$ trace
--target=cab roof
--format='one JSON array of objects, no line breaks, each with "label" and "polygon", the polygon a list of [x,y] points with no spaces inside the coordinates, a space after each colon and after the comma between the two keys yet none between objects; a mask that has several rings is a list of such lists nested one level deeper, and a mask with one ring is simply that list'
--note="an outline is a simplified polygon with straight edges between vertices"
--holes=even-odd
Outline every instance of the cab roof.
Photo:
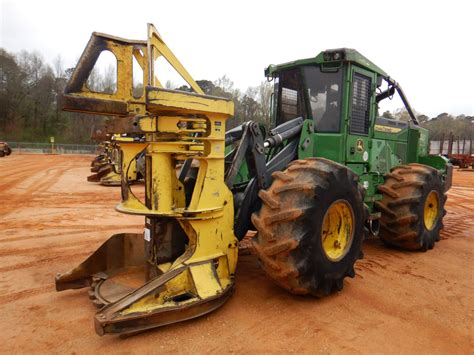
[{"label": "cab roof", "polygon": [[265,76],[270,77],[283,70],[306,65],[317,65],[326,64],[332,67],[339,65],[337,64],[347,62],[354,63],[362,67],[385,77],[387,78],[388,74],[364,56],[354,49],[346,48],[339,48],[337,49],[329,49],[321,52],[315,57],[293,61],[277,65],[269,65],[265,70]]}]

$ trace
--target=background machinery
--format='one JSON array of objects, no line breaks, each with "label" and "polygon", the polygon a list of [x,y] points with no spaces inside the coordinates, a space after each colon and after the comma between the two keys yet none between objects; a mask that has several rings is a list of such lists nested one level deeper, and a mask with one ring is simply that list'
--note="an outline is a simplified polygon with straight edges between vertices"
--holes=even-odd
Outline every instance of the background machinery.
[{"label": "background machinery", "polygon": [[12,151],[8,143],[4,142],[0,142],[0,157],[2,157],[10,155]]},{"label": "background machinery", "polygon": [[[121,159],[120,146],[121,142],[127,142],[132,143],[141,141],[143,137],[137,136],[129,136],[117,134],[107,134],[106,139],[99,144],[99,154],[91,161],[91,171],[93,174],[87,177],[87,181],[92,182],[98,182],[102,185],[109,186],[121,186],[121,168],[120,157]],[[130,183],[142,180],[144,175],[144,156],[140,155],[134,160],[128,169],[128,180]]]},{"label": "background machinery", "polygon": [[112,134],[108,134],[106,125],[93,126],[91,136],[91,140],[98,144],[98,154],[91,162],[91,171],[93,174],[87,177],[87,181],[92,182],[100,182],[104,177],[104,181],[114,181],[113,185],[120,185],[120,173],[115,171],[113,163],[112,165],[113,153],[112,155],[113,149],[111,146],[111,140]]},{"label": "background machinery", "polygon": [[[473,139],[464,137],[462,138],[458,136],[456,140],[452,132],[450,132],[446,142],[444,135],[442,136],[441,141],[437,142],[439,145],[439,154],[445,156],[450,162],[453,166],[457,166],[461,169],[467,169],[471,166],[474,170],[474,150]],[[447,149],[444,149],[445,143],[447,144]]]},{"label": "background machinery", "polygon": [[[100,309],[94,318],[98,334],[112,333],[133,334],[148,329],[196,317],[220,307],[233,291],[239,241],[251,230],[258,231],[253,244],[263,268],[274,281],[292,293],[323,296],[342,288],[344,277],[354,277],[354,264],[362,255],[362,242],[366,233],[378,234],[385,244],[410,250],[428,250],[438,240],[444,214],[445,194],[451,183],[451,167],[443,157],[428,155],[428,134],[418,123],[399,85],[378,67],[353,49],[325,50],[316,57],[268,67],[264,74],[275,82],[271,127],[262,127],[251,120],[225,133],[225,122],[233,113],[233,102],[223,98],[206,96],[165,44],[153,26],[148,25],[148,41],[132,41],[97,33],[93,34],[66,88],[63,101],[65,110],[114,116],[114,131],[123,134],[143,134],[144,140],[138,143],[120,142],[122,202],[115,208],[124,213],[139,214],[145,217],[144,234],[115,234],[79,266],[56,277],[56,290],[90,287],[89,296]],[[117,57],[118,90],[113,94],[95,93],[87,88],[86,81],[100,53],[106,49]],[[163,56],[186,81],[194,93],[164,89],[155,74],[154,62]],[[401,122],[377,117],[378,102],[399,93],[411,117],[412,122]],[[133,191],[126,172],[139,154],[145,157],[145,182],[143,195]],[[145,89],[141,97],[132,95],[132,58],[137,60],[143,70]],[[380,90],[384,81],[388,89]]]}]

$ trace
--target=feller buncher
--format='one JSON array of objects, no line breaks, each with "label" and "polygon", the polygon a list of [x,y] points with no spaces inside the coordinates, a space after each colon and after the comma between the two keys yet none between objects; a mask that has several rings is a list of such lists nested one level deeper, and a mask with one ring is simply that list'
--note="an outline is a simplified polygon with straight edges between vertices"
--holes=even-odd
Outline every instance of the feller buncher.
[{"label": "feller buncher", "polygon": [[[226,120],[233,115],[233,102],[228,99],[204,95],[201,89],[169,49],[153,26],[149,24],[147,41],[128,40],[98,33],[93,34],[66,87],[63,101],[65,110],[114,116],[114,132],[145,135],[141,143],[120,142],[122,202],[115,208],[120,212],[145,216],[144,234],[123,233],[114,235],[79,266],[56,277],[56,290],[90,287],[89,296],[100,309],[94,318],[97,334],[121,333],[127,335],[200,316],[220,307],[232,295],[238,256],[238,242],[251,230],[257,230],[253,245],[263,268],[276,283],[294,294],[324,296],[342,288],[345,276],[354,277],[354,264],[362,255],[362,241],[371,232],[388,245],[409,250],[428,250],[439,240],[447,191],[451,185],[452,168],[443,157],[428,155],[428,133],[418,123],[400,86],[381,69],[353,49],[326,50],[312,58],[267,67],[264,74],[275,83],[271,127],[262,127],[251,121],[225,132]],[[92,92],[87,86],[87,79],[100,53],[107,50],[117,57],[117,91],[113,94]],[[183,78],[194,92],[164,89],[155,73],[154,62],[163,56]],[[378,117],[378,103],[396,93],[401,96],[412,122],[402,122]],[[136,157],[145,154],[145,196],[142,201],[132,192],[126,172]],[[132,66],[134,57],[143,70],[144,93],[139,97],[133,97]]]},{"label": "feller buncher", "polygon": [[[110,134],[110,138],[100,143],[100,153],[95,157],[91,163],[91,170],[94,174],[87,177],[87,181],[92,182],[98,182],[102,185],[109,186],[121,186],[121,160],[120,145],[124,142],[134,143],[139,142],[143,139],[140,137],[132,137],[122,136],[119,134]],[[144,172],[142,168],[144,156],[142,155],[135,158],[131,163],[127,171],[129,183],[141,180],[143,178]]]}]

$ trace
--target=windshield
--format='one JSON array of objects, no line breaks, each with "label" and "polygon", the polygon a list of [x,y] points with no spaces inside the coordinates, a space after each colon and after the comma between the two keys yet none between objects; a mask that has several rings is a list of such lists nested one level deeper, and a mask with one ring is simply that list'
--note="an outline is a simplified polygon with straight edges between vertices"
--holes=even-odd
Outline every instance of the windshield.
[{"label": "windshield", "polygon": [[315,130],[318,132],[340,132],[340,127],[342,92],[342,70],[335,72],[322,72],[319,66],[308,66],[303,68],[303,74],[305,79],[311,111],[312,117],[315,123]]},{"label": "windshield", "polygon": [[298,117],[306,117],[305,111],[303,83],[302,84],[301,72],[299,68],[293,69],[282,72],[276,80],[276,85],[278,85],[278,95],[279,97],[278,102],[277,121],[277,125]]},{"label": "windshield", "polygon": [[[275,82],[275,92],[278,92],[277,109],[277,125],[298,117],[309,118],[313,118],[315,125],[315,132],[332,133],[340,132],[341,122],[342,78],[342,69],[335,72],[322,72],[319,66],[305,66],[288,70],[281,72]],[[312,117],[308,117],[306,108],[310,111]],[[309,100],[308,104],[304,103]]]}]

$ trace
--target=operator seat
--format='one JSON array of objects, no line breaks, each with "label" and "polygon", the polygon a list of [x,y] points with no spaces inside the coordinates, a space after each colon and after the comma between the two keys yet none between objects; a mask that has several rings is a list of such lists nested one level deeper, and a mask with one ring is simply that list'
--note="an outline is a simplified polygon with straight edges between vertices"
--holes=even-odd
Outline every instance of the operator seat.
[{"label": "operator seat", "polygon": [[340,121],[339,118],[340,114],[339,97],[339,90],[331,88],[328,90],[328,94],[326,102],[326,109],[317,128],[318,131],[327,132],[335,132],[339,131],[339,125]]}]

